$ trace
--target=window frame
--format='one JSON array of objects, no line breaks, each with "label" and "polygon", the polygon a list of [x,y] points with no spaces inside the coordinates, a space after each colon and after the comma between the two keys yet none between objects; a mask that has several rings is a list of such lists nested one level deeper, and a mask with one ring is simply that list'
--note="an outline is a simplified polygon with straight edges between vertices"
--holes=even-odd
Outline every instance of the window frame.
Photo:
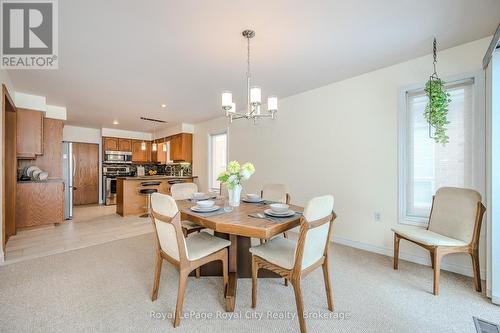
[{"label": "window frame", "polygon": [[[485,195],[486,180],[485,169],[486,165],[485,158],[486,134],[485,115],[486,115],[484,98],[480,98],[485,94],[484,81],[485,79],[484,74],[481,70],[480,72],[471,72],[441,78],[448,83],[457,83],[461,81],[473,80],[473,117],[474,121],[473,153],[473,172],[472,176],[474,188],[481,193],[484,201]],[[422,89],[427,81],[422,81],[417,83],[400,87],[398,98],[398,119],[397,123],[398,127],[398,223],[403,224],[424,227],[428,226],[429,217],[406,216],[407,171],[407,93],[411,91]]]},{"label": "window frame", "polygon": [[214,136],[226,134],[226,150],[227,164],[229,161],[229,130],[230,129],[226,128],[222,130],[209,132],[207,136],[208,138],[208,183],[207,181],[208,192],[219,192],[219,188],[217,188],[213,187],[212,180],[212,173],[213,169],[212,162],[212,149],[213,151],[212,142],[212,137]]}]

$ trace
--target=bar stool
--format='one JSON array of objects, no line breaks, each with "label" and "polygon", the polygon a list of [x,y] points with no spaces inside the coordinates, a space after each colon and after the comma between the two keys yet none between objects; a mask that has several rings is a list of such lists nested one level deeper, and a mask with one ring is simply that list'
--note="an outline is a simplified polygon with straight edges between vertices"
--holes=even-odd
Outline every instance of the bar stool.
[{"label": "bar stool", "polygon": [[[139,192],[144,195],[147,195],[147,213],[140,216],[141,217],[149,217],[151,214],[150,206],[151,194],[158,192],[158,189],[154,188],[146,188],[144,189],[140,189]],[[141,186],[145,187],[146,186],[158,186],[162,183],[158,181],[150,181],[148,182],[143,182],[142,181]]]}]

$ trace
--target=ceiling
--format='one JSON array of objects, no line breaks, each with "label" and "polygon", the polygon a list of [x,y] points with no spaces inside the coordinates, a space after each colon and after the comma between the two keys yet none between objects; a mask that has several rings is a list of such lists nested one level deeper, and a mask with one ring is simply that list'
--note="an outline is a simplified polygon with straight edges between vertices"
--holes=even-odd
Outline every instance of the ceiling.
[{"label": "ceiling", "polygon": [[[162,119],[171,123],[194,123],[220,115],[220,92],[225,89],[232,90],[237,105],[243,106],[245,97],[246,42],[240,32],[246,28],[253,28],[257,35],[252,41],[252,69],[255,83],[263,88],[263,97],[272,94],[284,97],[430,53],[433,35],[437,37],[439,49],[444,49],[491,35],[499,22],[500,0],[376,0],[336,0],[326,1],[256,0],[252,1],[230,0],[147,0],[75,0],[59,2],[59,70],[26,70],[8,71],[16,91],[46,96],[48,104],[68,107],[68,124],[99,128],[110,127],[131,130],[150,130],[152,126],[138,120],[140,116]],[[113,125],[113,120],[118,120],[120,125]]]}]

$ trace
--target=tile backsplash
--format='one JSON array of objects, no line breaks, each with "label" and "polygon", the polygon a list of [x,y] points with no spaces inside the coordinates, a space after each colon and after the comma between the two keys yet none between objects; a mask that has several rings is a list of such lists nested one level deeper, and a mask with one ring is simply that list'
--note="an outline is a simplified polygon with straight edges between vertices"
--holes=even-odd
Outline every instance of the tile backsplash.
[{"label": "tile backsplash", "polygon": [[[158,175],[177,176],[192,176],[192,164],[188,163],[171,163],[169,164],[165,164],[161,165],[155,164],[143,164],[145,171],[146,176],[149,172],[149,170],[156,170]],[[136,167],[134,164],[134,169]]]}]

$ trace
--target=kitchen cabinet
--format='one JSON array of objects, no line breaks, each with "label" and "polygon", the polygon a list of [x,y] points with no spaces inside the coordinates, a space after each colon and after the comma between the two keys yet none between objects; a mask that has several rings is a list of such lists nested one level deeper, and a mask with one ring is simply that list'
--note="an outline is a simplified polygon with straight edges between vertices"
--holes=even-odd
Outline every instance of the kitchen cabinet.
[{"label": "kitchen cabinet", "polygon": [[181,133],[170,137],[169,139],[170,143],[170,159],[174,161],[179,161],[192,162],[192,134],[188,133]]},{"label": "kitchen cabinet", "polygon": [[63,222],[64,216],[64,189],[62,180],[53,180],[55,181],[37,182],[18,182],[16,193],[16,229],[49,224],[59,223]]},{"label": "kitchen cabinet", "polygon": [[106,151],[118,151],[119,149],[119,140],[118,138],[110,137],[104,137],[102,138],[103,142],[103,150]]},{"label": "kitchen cabinet", "polygon": [[119,138],[118,143],[118,150],[120,151],[131,152],[132,150],[132,140],[130,139],[125,139]]},{"label": "kitchen cabinet", "polygon": [[146,142],[146,150],[142,150],[142,140],[132,140],[132,161],[135,163],[147,163],[151,161],[151,142]]},{"label": "kitchen cabinet", "polygon": [[43,129],[44,113],[39,111],[24,109],[17,109],[17,132],[16,137],[17,159],[35,159],[36,156],[43,155]]}]

